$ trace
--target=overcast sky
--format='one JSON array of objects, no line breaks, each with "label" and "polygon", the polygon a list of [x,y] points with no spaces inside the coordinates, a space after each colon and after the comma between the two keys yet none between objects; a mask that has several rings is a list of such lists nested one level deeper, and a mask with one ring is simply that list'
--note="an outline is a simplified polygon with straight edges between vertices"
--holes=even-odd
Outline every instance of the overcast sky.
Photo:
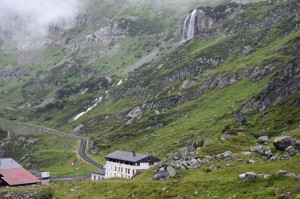
[{"label": "overcast sky", "polygon": [[80,4],[79,0],[0,0],[0,28],[2,32],[7,31],[12,32],[13,41],[17,41],[18,47],[22,48],[31,43],[37,42],[46,36],[48,29],[49,25],[53,23],[58,23],[61,21],[72,21],[82,8],[82,4]]}]

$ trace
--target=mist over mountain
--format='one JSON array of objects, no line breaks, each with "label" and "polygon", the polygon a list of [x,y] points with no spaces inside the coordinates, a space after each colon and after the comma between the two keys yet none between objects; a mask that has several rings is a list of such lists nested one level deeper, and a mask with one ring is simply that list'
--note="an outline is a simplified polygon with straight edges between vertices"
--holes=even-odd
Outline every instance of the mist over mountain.
[{"label": "mist over mountain", "polygon": [[34,0],[27,1],[17,0],[2,0],[0,6],[0,45],[14,43],[18,49],[23,49],[23,48],[40,46],[42,44],[41,40],[46,36],[48,31],[49,25],[54,24],[61,26],[63,28],[69,28],[73,25],[74,18],[80,11],[83,7],[83,5],[80,1],[76,0],[67,0],[63,1],[55,0],[44,1]]}]

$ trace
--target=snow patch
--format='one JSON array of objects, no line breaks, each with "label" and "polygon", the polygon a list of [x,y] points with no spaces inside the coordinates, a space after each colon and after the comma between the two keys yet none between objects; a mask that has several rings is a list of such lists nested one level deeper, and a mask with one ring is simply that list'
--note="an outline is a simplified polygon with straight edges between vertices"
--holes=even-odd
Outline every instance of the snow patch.
[{"label": "snow patch", "polygon": [[94,105],[88,108],[87,110],[76,115],[73,120],[74,121],[78,119],[82,116],[89,112],[90,111],[95,107],[101,102],[103,97],[101,96]]},{"label": "snow patch", "polygon": [[123,83],[123,79],[121,79],[117,84],[117,86],[121,85]]}]

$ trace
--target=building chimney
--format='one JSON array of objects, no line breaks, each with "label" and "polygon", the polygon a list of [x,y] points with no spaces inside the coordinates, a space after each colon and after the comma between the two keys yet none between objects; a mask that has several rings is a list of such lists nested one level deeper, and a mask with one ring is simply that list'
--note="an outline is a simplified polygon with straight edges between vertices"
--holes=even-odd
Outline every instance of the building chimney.
[{"label": "building chimney", "polygon": [[137,156],[136,155],[135,151],[132,151],[132,152],[133,157]]}]

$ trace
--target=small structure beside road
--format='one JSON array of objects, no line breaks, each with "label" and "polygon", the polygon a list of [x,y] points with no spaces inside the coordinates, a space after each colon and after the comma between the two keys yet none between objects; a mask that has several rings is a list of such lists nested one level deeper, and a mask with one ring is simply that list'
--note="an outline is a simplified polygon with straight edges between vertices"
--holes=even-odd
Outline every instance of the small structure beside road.
[{"label": "small structure beside road", "polygon": [[91,180],[94,181],[100,181],[104,179],[105,175],[105,169],[99,169],[101,170],[93,171],[92,170],[91,176]]}]

